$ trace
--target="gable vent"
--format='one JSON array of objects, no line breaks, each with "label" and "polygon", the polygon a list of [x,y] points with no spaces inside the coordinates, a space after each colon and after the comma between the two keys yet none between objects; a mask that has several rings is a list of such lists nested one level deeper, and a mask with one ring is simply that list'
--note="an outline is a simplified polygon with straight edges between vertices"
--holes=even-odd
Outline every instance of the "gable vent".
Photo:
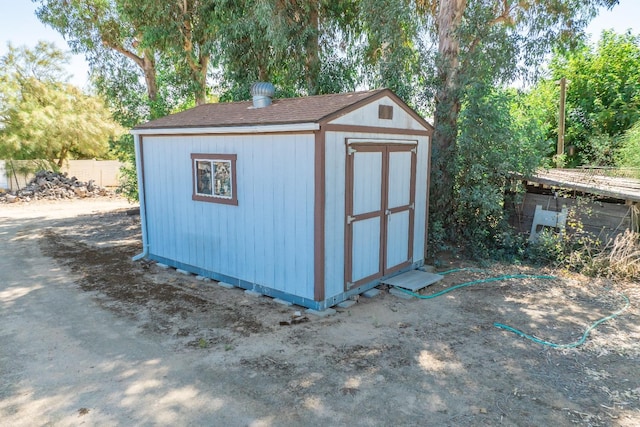
[{"label": "gable vent", "polygon": [[255,82],[251,87],[250,92],[253,98],[253,108],[263,108],[269,106],[272,102],[272,98],[275,92],[275,89],[272,83],[266,82]]},{"label": "gable vent", "polygon": [[379,119],[393,120],[393,106],[385,105],[379,105],[379,109],[378,113]]}]

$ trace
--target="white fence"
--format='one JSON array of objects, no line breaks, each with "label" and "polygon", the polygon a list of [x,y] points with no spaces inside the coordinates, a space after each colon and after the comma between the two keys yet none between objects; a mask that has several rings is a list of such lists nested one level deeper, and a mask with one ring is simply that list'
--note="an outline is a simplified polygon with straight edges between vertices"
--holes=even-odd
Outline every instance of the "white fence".
[{"label": "white fence", "polygon": [[[68,160],[61,169],[62,172],[66,172],[70,177],[74,176],[79,180],[85,182],[93,180],[95,184],[104,187],[117,187],[119,183],[118,177],[120,168],[123,164],[116,160]],[[34,174],[30,173],[25,175],[19,172],[11,173],[8,166],[9,161],[0,160],[0,189],[14,191],[25,186],[27,182],[33,178]],[[21,165],[32,163],[31,161],[19,161],[13,160],[13,168],[19,170]]]}]

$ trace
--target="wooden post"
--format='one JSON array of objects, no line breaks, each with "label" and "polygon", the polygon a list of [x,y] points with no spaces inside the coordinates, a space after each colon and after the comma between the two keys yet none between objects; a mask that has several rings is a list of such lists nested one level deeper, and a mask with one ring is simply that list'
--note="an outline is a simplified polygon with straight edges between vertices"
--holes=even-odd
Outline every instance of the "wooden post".
[{"label": "wooden post", "polygon": [[640,202],[635,202],[631,200],[625,200],[625,205],[630,207],[629,211],[630,217],[630,223],[629,230],[636,232],[640,232]]},{"label": "wooden post", "polygon": [[559,116],[558,131],[557,154],[561,156],[564,152],[564,144],[565,122],[565,111],[566,89],[566,78],[564,77],[559,80],[560,88],[560,99]]}]

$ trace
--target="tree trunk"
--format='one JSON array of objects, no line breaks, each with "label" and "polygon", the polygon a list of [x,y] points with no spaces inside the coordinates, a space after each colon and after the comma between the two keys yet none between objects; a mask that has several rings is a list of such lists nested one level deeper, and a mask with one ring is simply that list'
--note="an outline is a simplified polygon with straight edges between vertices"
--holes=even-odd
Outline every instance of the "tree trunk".
[{"label": "tree trunk", "polygon": [[63,165],[68,153],[68,148],[64,147],[63,147],[60,152],[58,158],[58,160],[55,164],[59,167],[57,168],[62,168]]},{"label": "tree trunk", "polygon": [[151,53],[145,54],[145,56],[142,60],[141,67],[143,71],[146,85],[147,89],[147,93],[149,100],[153,102],[157,100],[158,91],[157,82],[157,78],[155,66],[155,61],[152,54]]},{"label": "tree trunk", "polygon": [[319,46],[319,19],[318,6],[316,3],[312,3],[310,7],[312,8],[310,12],[309,22],[312,27],[312,33],[308,37],[306,43],[306,59],[305,63],[307,87],[309,95],[316,95],[318,92],[318,86],[320,69]]},{"label": "tree trunk", "polygon": [[440,5],[436,18],[439,45],[438,47],[439,55],[437,63],[438,86],[435,102],[435,128],[433,139],[430,199],[430,211],[434,220],[440,221],[445,229],[453,236],[455,203],[454,194],[454,168],[457,133],[457,122],[461,104],[458,74],[460,48],[457,31],[467,4],[465,0],[441,0]]},{"label": "tree trunk", "polygon": [[134,61],[136,65],[138,65],[143,72],[149,100],[153,102],[156,101],[158,93],[157,82],[157,74],[156,72],[154,55],[153,51],[149,49],[145,49],[142,57],[118,44],[111,43],[107,40],[103,38],[103,44],[108,47],[120,53],[126,57]]},{"label": "tree trunk", "polygon": [[196,81],[197,87],[195,94],[195,99],[196,105],[204,105],[207,101],[207,84],[206,80],[209,60],[208,56],[201,54],[198,63],[199,66],[198,69],[193,71],[194,79]]}]

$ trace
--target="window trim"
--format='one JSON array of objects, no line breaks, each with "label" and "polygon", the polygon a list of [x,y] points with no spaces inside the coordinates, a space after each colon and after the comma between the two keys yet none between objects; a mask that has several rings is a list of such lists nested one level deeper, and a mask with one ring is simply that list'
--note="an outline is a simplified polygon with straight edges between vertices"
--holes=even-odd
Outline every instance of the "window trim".
[{"label": "window trim", "polygon": [[[237,190],[236,167],[237,154],[227,154],[191,153],[192,177],[192,200],[214,203],[232,205],[238,206]],[[231,197],[229,198],[213,195],[210,196],[197,193],[197,174],[196,161],[214,161],[216,160],[227,161],[231,161]]]}]

